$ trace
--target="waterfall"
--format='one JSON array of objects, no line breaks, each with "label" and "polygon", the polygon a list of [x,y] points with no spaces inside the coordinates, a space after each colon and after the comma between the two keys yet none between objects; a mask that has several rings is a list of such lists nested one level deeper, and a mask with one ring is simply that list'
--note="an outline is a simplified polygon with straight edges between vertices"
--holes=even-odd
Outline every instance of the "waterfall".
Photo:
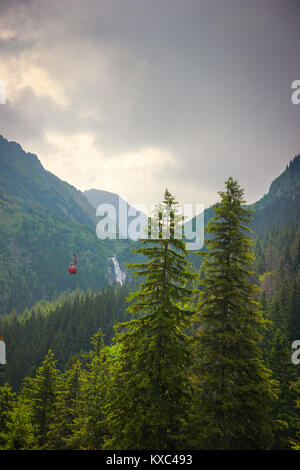
[{"label": "waterfall", "polygon": [[117,282],[122,285],[125,281],[126,277],[126,274],[123,272],[122,271],[117,260],[116,256],[111,257],[113,258],[109,258],[112,260],[114,267],[116,282]]}]

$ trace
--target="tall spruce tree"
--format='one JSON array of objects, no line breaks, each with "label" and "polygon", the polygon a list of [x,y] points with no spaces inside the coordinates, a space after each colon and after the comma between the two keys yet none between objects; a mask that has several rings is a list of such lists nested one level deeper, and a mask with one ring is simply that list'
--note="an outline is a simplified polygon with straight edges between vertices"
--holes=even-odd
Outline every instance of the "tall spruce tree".
[{"label": "tall spruce tree", "polygon": [[33,415],[31,405],[20,396],[19,396],[13,408],[9,413],[9,419],[6,425],[7,429],[3,436],[4,444],[3,448],[7,450],[23,450],[38,449],[38,435],[36,427],[33,422]]},{"label": "tall spruce tree", "polygon": [[189,284],[195,277],[189,270],[189,263],[186,258],[186,244],[180,239],[175,239],[178,219],[177,204],[173,196],[166,189],[162,206],[158,208],[150,223],[156,233],[155,237],[141,240],[142,246],[136,252],[149,259],[141,264],[128,265],[135,270],[135,275],[144,278],[139,291],[130,295],[128,300],[133,302],[127,310],[138,318],[122,324],[117,329],[116,344],[111,350],[110,362],[112,378],[108,393],[109,400],[107,405],[105,422],[108,428],[108,434],[104,448],[109,449],[174,449],[185,448],[187,444],[181,430],[186,414],[190,395],[188,375],[190,341],[185,330],[189,325],[192,312],[188,308],[187,302],[194,292]]},{"label": "tall spruce tree", "polygon": [[68,441],[72,435],[72,433],[74,422],[78,414],[81,403],[80,400],[81,387],[82,383],[81,374],[81,364],[79,360],[75,360],[70,366],[63,375],[58,388],[47,439],[48,441],[47,448],[56,449],[64,449],[68,448]]},{"label": "tall spruce tree", "polygon": [[[297,381],[292,383],[291,386],[292,390],[297,394],[297,397],[295,401],[295,405],[298,412],[299,412],[300,406],[300,380],[298,379]],[[300,419],[298,419],[296,425],[296,439],[291,440],[291,445],[294,450],[300,450]]]},{"label": "tall spruce tree", "polygon": [[299,267],[292,286],[290,299],[289,306],[290,313],[289,320],[289,338],[291,342],[300,339],[300,269]]},{"label": "tall spruce tree", "polygon": [[93,350],[83,356],[83,360],[85,363],[85,368],[81,371],[80,378],[80,392],[77,397],[73,402],[76,407],[72,412],[73,420],[69,427],[71,434],[65,441],[68,448],[95,450],[100,450],[103,444],[104,432],[104,427],[103,423],[105,400],[105,386],[107,379],[107,366],[105,362],[105,350],[102,332],[100,328],[92,337],[91,342],[93,346]]},{"label": "tall spruce tree", "polygon": [[15,400],[15,394],[12,390],[11,386],[7,383],[0,387],[0,449],[2,449],[6,438],[8,429],[7,425],[10,420],[10,415],[13,409]]},{"label": "tall spruce tree", "polygon": [[270,412],[270,403],[274,398],[273,382],[270,377],[271,373],[262,362],[259,343],[264,322],[255,299],[255,286],[249,282],[253,258],[251,251],[251,238],[246,234],[250,232],[247,224],[251,221],[250,211],[243,207],[243,191],[231,176],[226,182],[225,192],[219,192],[222,200],[214,207],[214,216],[206,228],[206,245],[208,250],[201,253],[204,257],[205,278],[201,281],[202,289],[199,306],[199,317],[198,346],[199,360],[197,365],[199,377],[199,399],[195,422],[198,434],[198,445],[203,448],[218,449],[253,449],[267,448],[271,445],[273,425]]},{"label": "tall spruce tree", "polygon": [[26,377],[24,381],[20,396],[21,402],[30,407],[32,419],[32,423],[36,431],[36,435],[38,446],[41,448],[47,448],[49,437],[48,435],[53,418],[58,391],[58,386],[60,379],[59,371],[56,367],[56,362],[54,359],[54,353],[50,350],[49,350],[41,366],[38,368],[34,377]]},{"label": "tall spruce tree", "polygon": [[272,369],[275,380],[278,382],[278,398],[272,408],[272,413],[278,425],[275,434],[272,449],[279,450],[283,450],[290,449],[290,441],[295,438],[297,426],[299,419],[299,410],[297,411],[294,406],[296,398],[296,393],[292,386],[292,382],[297,380],[297,373],[295,365],[291,362],[291,349],[285,332],[279,329],[274,332],[270,341],[270,349],[266,363]]}]

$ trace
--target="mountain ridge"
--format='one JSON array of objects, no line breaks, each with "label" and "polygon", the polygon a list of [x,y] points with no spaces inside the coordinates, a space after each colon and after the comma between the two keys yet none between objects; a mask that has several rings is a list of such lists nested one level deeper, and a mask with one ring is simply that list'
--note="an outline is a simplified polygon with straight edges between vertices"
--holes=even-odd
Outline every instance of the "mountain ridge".
[{"label": "mountain ridge", "polygon": [[61,180],[56,176],[44,168],[37,156],[32,153],[24,151],[20,144],[13,141],[9,141],[0,135],[0,188],[2,192],[12,196],[20,197],[24,201],[35,201],[47,209],[51,209],[68,216],[72,219],[80,223],[94,226],[95,222],[95,215],[92,207],[81,192],[73,186],[68,183]]},{"label": "mountain ridge", "polygon": [[[36,155],[24,151],[20,145],[0,137],[0,310],[0,314],[9,313],[13,307],[20,312],[26,307],[30,307],[38,300],[43,298],[50,300],[61,292],[69,292],[78,287],[85,290],[89,288],[94,289],[104,288],[115,281],[114,267],[112,257],[116,256],[119,263],[130,258],[127,240],[107,240],[103,242],[96,237],[96,220],[95,211],[81,192],[44,169]],[[68,266],[74,252],[79,256],[78,274],[73,277],[68,274]]]},{"label": "mountain ridge", "polygon": [[[114,268],[112,260],[116,256],[119,263],[130,262],[136,259],[129,249],[137,244],[130,240],[99,240],[96,235],[95,200],[93,208],[85,193],[91,194],[113,196],[116,203],[119,197],[117,194],[94,189],[83,193],[46,170],[35,154],[24,151],[18,143],[9,141],[1,136],[0,143],[0,314],[7,313],[13,308],[21,311],[43,298],[50,300],[62,292],[70,292],[76,287],[83,289],[93,289],[104,288],[114,281]],[[271,183],[269,192],[258,201],[246,207],[255,210],[251,226],[254,231],[254,237],[263,236],[273,228],[300,221],[300,158],[298,154],[287,166],[285,171]],[[79,255],[79,270],[75,279],[69,276],[67,268],[74,252]],[[213,206],[204,210],[204,226],[213,217]],[[199,259],[191,251],[190,259],[197,259],[195,265],[199,268]],[[127,270],[123,265],[122,270]]]}]

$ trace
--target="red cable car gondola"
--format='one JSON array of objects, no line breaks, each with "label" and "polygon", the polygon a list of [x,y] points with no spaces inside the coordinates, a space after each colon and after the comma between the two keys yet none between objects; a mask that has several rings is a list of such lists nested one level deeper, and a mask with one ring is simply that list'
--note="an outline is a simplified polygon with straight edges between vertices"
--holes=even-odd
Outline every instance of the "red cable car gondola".
[{"label": "red cable car gondola", "polygon": [[76,254],[72,255],[74,256],[74,262],[71,262],[69,265],[69,273],[71,274],[75,274],[77,273],[76,260],[77,256]]}]

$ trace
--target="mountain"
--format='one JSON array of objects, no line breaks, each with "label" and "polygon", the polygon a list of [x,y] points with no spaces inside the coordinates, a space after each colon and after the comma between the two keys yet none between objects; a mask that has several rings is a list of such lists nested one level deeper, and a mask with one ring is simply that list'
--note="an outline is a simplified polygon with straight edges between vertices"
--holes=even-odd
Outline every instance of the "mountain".
[{"label": "mountain", "polygon": [[12,196],[19,199],[22,203],[23,210],[25,210],[29,203],[35,203],[46,209],[54,211],[64,216],[67,216],[76,222],[94,227],[95,225],[95,212],[82,193],[74,187],[44,169],[37,156],[31,153],[26,153],[18,143],[14,142],[9,142],[0,135],[0,197]]},{"label": "mountain", "polygon": [[[147,220],[147,216],[142,212],[137,210],[133,207],[119,195],[106,191],[96,189],[92,189],[83,192],[90,204],[96,209],[102,204],[110,205],[114,208],[115,214],[111,218],[116,224],[116,232],[122,236],[126,236],[128,232],[128,228],[131,222],[137,217],[141,217],[141,219],[143,226],[146,226]],[[126,215],[127,223],[123,223],[121,228],[119,222],[120,211]]]},{"label": "mountain", "polygon": [[[12,308],[22,311],[26,307],[31,307],[39,298],[51,299],[61,292],[69,292],[77,288],[88,289],[98,289],[106,286],[115,280],[115,265],[112,258],[121,262],[130,258],[129,243],[125,240],[99,240],[96,235],[96,222],[95,211],[81,192],[44,169],[37,157],[24,151],[20,145],[0,137],[0,296],[0,314],[9,313]],[[72,277],[68,272],[68,266],[74,252],[78,255],[78,274]]]},{"label": "mountain", "polygon": [[[268,299],[272,299],[278,292],[284,291],[289,300],[285,300],[285,309],[289,308],[288,304],[295,302],[292,298],[300,291],[300,155],[296,155],[280,176],[273,181],[267,194],[257,202],[249,207],[254,210],[252,226],[256,259],[256,271],[262,292],[264,291]],[[293,315],[300,317],[299,305],[293,309]]]},{"label": "mountain", "polygon": [[[97,290],[117,281],[123,282],[126,269],[122,263],[136,260],[135,255],[131,253],[130,248],[136,246],[135,242],[128,240],[99,240],[96,235],[96,225],[97,221],[95,208],[101,203],[112,204],[116,209],[117,218],[119,201],[129,210],[132,207],[115,193],[93,189],[83,193],[44,169],[37,156],[30,153],[26,153],[18,143],[10,142],[0,135],[0,314],[9,313],[13,307],[20,313],[26,307],[30,308],[38,299],[52,299],[62,292],[71,292],[76,288]],[[263,280],[262,284],[270,295],[276,290],[281,281],[280,265],[290,283],[294,281],[296,265],[294,259],[300,237],[299,232],[300,208],[300,156],[298,155],[289,164],[286,169],[271,185],[268,194],[249,207],[254,210],[252,226],[257,258],[257,275]],[[70,276],[68,272],[68,265],[74,252],[78,255],[78,275]],[[213,206],[204,211],[204,226],[213,217]],[[202,260],[191,251],[189,257],[197,268]],[[195,219],[187,223],[195,228]],[[289,243],[283,242],[285,236]]]},{"label": "mountain", "polygon": [[[108,203],[117,206],[119,195],[94,189],[83,193],[45,171],[37,158],[25,153],[19,145],[1,139],[0,161],[0,303],[1,313],[9,312],[13,306],[19,313],[35,304],[31,310],[19,315],[14,313],[0,317],[0,332],[7,342],[7,352],[10,362],[6,368],[6,378],[17,388],[25,374],[34,366],[39,365],[49,348],[53,349],[61,368],[65,367],[71,357],[89,348],[89,338],[100,326],[105,334],[105,342],[109,343],[113,335],[113,324],[127,319],[125,312],[125,299],[129,291],[137,289],[133,282],[113,289],[105,289],[114,279],[124,280],[122,261],[137,260],[129,249],[137,244],[124,240],[110,240],[100,241],[95,235],[94,208],[100,203]],[[268,305],[283,304],[284,314],[289,322],[290,336],[298,340],[300,333],[300,305],[299,301],[300,283],[300,157],[296,156],[289,164],[284,172],[271,184],[269,192],[256,203],[248,206],[254,210],[252,223],[254,247],[256,255],[254,281],[259,284],[261,296],[265,293]],[[79,269],[77,276],[69,276],[67,268],[74,250],[79,254]],[[65,210],[54,198],[50,199],[52,206],[48,208],[46,194],[55,195],[55,190],[60,191]],[[201,265],[201,257],[190,251],[188,256],[197,268]],[[204,226],[213,216],[213,206],[204,211]],[[13,192],[13,177],[18,174],[18,195]],[[83,293],[77,290],[69,295],[57,295],[63,292],[69,292],[78,287],[88,292]],[[34,176],[35,190],[29,186],[30,171]],[[85,224],[75,219],[77,208],[84,220]],[[186,223],[195,231],[196,219]],[[17,147],[18,157],[13,165],[13,154]],[[5,169],[8,182],[2,177]],[[43,183],[48,188],[42,193]]]},{"label": "mountain", "polygon": [[[300,220],[300,155],[296,155],[287,166],[284,172],[271,183],[268,193],[255,203],[245,206],[253,211],[251,227],[254,233],[254,238],[276,227],[285,226],[288,224],[298,223]],[[196,225],[196,219],[199,223],[202,228],[202,216],[198,215],[186,223],[189,230],[195,231]],[[213,216],[213,205],[204,211],[204,226],[206,226]]]},{"label": "mountain", "polygon": [[249,207],[255,211],[253,221],[252,227],[256,234],[261,234],[274,227],[281,226],[299,221],[300,219],[300,155],[296,155],[290,162],[283,173],[273,181],[267,194],[262,197],[259,201]]},{"label": "mountain", "polygon": [[128,207],[129,207],[129,205],[123,198],[116,194],[111,192],[97,189],[92,189],[88,190],[82,192],[88,200],[91,205],[95,208],[97,208],[99,204],[110,204],[114,206],[116,210],[116,211],[118,215],[119,207],[119,201]]}]

